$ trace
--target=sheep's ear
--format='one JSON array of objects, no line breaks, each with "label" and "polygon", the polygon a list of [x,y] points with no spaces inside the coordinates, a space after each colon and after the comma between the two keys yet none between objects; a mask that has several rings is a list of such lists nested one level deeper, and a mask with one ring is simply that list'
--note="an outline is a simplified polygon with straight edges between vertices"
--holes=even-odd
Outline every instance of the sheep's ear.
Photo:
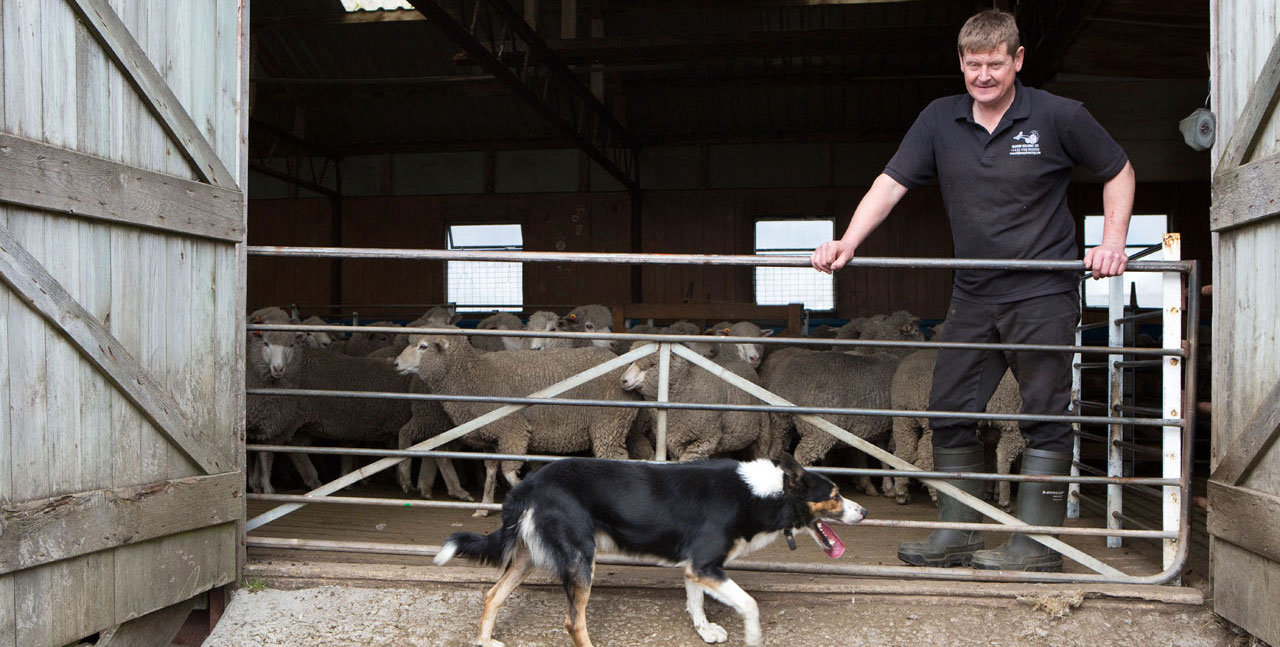
[{"label": "sheep's ear", "polygon": [[775,331],[770,328],[768,328],[761,331],[761,337],[768,337],[773,335]]},{"label": "sheep's ear", "polygon": [[804,469],[791,454],[784,452],[779,455],[778,464],[784,473],[784,489],[793,489],[800,483],[803,478],[805,471]]}]

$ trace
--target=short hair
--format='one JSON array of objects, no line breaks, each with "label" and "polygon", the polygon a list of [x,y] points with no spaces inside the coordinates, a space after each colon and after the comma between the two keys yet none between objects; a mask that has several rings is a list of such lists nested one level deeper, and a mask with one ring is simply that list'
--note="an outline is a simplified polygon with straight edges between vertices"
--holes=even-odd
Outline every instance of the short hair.
[{"label": "short hair", "polygon": [[957,43],[958,52],[962,57],[966,52],[981,53],[995,51],[999,45],[1004,44],[1009,55],[1014,56],[1020,44],[1019,33],[1015,17],[1009,13],[991,8],[974,15],[968,19],[959,32]]}]

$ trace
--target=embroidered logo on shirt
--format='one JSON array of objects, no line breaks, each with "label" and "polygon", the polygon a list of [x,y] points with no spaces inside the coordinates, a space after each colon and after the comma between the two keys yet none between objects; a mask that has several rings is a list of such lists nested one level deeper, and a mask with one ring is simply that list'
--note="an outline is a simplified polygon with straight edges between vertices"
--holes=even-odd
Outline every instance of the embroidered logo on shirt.
[{"label": "embroidered logo on shirt", "polygon": [[1040,155],[1040,148],[1038,144],[1040,136],[1037,130],[1032,130],[1029,134],[1025,134],[1021,131],[1012,138],[1016,142],[1020,141],[1024,143],[1015,143],[1011,145],[1010,156],[1029,155]]}]

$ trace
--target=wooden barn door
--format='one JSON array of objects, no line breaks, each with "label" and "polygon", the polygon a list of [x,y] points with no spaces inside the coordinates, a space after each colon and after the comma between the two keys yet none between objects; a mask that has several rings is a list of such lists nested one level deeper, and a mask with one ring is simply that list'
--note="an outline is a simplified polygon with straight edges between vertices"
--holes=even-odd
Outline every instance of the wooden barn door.
[{"label": "wooden barn door", "polygon": [[1280,12],[1274,0],[1217,1],[1213,12],[1212,103],[1218,119],[1218,136],[1213,152],[1214,168],[1211,225],[1213,233],[1213,453],[1208,494],[1215,611],[1270,644],[1280,646],[1280,448],[1276,443],[1280,422],[1280,250],[1280,115],[1276,111],[1280,76]]},{"label": "wooden barn door", "polygon": [[0,0],[0,647],[62,646],[92,636],[99,645],[166,645],[200,593],[235,580],[243,512],[242,491],[244,226],[246,0]]}]

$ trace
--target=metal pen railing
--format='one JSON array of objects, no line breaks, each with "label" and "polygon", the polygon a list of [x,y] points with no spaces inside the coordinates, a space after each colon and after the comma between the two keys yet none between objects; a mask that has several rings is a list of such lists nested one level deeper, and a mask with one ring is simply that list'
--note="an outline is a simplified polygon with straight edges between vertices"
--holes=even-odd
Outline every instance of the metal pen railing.
[{"label": "metal pen railing", "polygon": [[[784,412],[806,420],[896,469],[813,468],[820,472],[851,475],[912,475],[981,511],[1000,524],[971,524],[978,529],[1018,529],[1094,571],[1096,575],[1015,573],[869,566],[821,567],[817,572],[882,574],[1009,581],[1079,581],[1159,583],[1176,578],[1187,551],[1190,436],[1193,408],[1175,406],[1169,418],[1116,417],[1114,407],[1106,416],[1011,414],[806,407],[794,405],[722,368],[679,343],[691,341],[707,342],[706,336],[633,335],[620,333],[588,333],[380,328],[362,326],[361,331],[418,334],[430,333],[514,337],[565,337],[650,342],[585,373],[542,390],[526,398],[322,391],[249,390],[249,394],[487,401],[504,405],[492,412],[402,451],[249,445],[249,450],[380,455],[384,458],[304,495],[248,495],[252,498],[287,503],[248,521],[251,530],[411,457],[450,457],[499,460],[552,460],[548,457],[467,452],[453,453],[431,451],[491,421],[530,405],[623,406],[654,409],[660,421],[667,410],[687,408]],[[1158,426],[1163,429],[1165,450],[1173,443],[1172,455],[1165,455],[1163,477],[1134,478],[1108,472],[1107,477],[1080,476],[1078,470],[1064,477],[924,472],[821,418],[815,414],[899,416],[1103,424],[1111,428],[1126,426]],[[1158,530],[1113,528],[1112,520],[1123,520],[1123,515],[1109,514],[1107,528],[1027,527],[1016,518],[939,480],[960,476],[982,480],[1077,482],[1089,485],[1159,487],[1166,493],[1164,527]],[[621,402],[554,398],[559,394],[653,352],[677,354],[769,404],[765,405],[728,405],[667,402],[662,392],[657,402]],[[582,263],[808,266],[808,257],[614,254],[315,248],[249,247],[249,255],[325,258],[375,258]],[[1099,353],[1158,357],[1167,374],[1169,367],[1194,368],[1196,326],[1191,326],[1187,346],[1183,347],[1178,324],[1175,344],[1156,349],[1120,346],[1103,347],[1075,346],[777,338],[715,337],[715,343],[747,343],[879,348],[941,348],[1068,352],[1080,356]],[[1160,539],[1165,542],[1164,571],[1154,576],[1129,576],[1050,535],[1091,535]],[[948,259],[854,258],[848,266],[961,269],[1081,270],[1081,262]],[[1176,317],[1182,312],[1180,291],[1183,275],[1189,282],[1187,311],[1196,312],[1194,295],[1199,295],[1197,265],[1166,253],[1166,261],[1131,261],[1128,270],[1165,272],[1166,299],[1170,299],[1169,280],[1179,288],[1174,307],[1164,309]],[[351,326],[249,325],[250,330],[308,330],[340,333]],[[863,525],[920,528],[954,527],[948,523],[866,520]],[[414,501],[412,506],[477,508],[480,504]],[[338,503],[359,503],[362,497],[336,497]],[[1078,375],[1073,382],[1073,397],[1079,402]],[[1179,385],[1173,399],[1189,397]],[[765,570],[789,565],[764,565]]]}]

